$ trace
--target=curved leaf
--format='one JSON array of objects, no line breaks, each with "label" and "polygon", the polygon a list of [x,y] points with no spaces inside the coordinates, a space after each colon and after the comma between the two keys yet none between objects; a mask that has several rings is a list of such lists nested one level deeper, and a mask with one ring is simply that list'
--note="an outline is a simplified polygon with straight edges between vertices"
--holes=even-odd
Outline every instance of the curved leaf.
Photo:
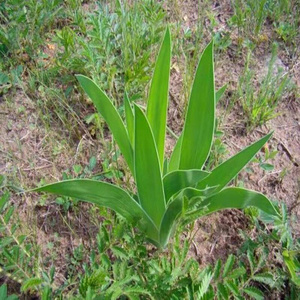
[{"label": "curved leaf", "polygon": [[262,147],[269,139],[273,133],[270,133],[251,145],[241,151],[215,168],[209,175],[197,185],[197,188],[203,189],[209,186],[214,186],[218,185],[216,192],[221,190],[237,175],[254,156]]},{"label": "curved leaf", "polygon": [[165,137],[166,125],[167,113],[168,101],[169,79],[170,72],[171,52],[171,41],[169,29],[167,28],[164,38],[156,63],[152,80],[151,84],[147,106],[147,117],[153,133],[157,147],[161,169],[163,168],[164,152]]},{"label": "curved leaf", "polygon": [[151,129],[146,117],[140,108],[135,104],[135,145],[134,152],[135,174],[137,188],[141,206],[157,226],[159,228],[165,209],[165,200],[162,181],[162,178],[157,150]]},{"label": "curved leaf", "polygon": [[70,180],[58,182],[34,189],[31,191],[41,191],[64,196],[76,198],[84,201],[89,202],[112,209],[124,217],[130,222],[135,223],[137,222],[138,226],[153,240],[157,240],[157,229],[149,217],[136,201],[125,191],[118,187],[108,183],[84,179],[73,179],[75,180]]},{"label": "curved leaf", "polygon": [[208,176],[209,174],[210,173],[204,171],[198,170],[179,170],[168,173],[163,179],[164,189],[166,201],[168,202],[172,196],[181,190],[188,187],[196,187],[196,184],[202,179]]},{"label": "curved leaf", "polygon": [[[199,209],[205,209],[204,214],[206,215],[219,210],[226,209],[230,208],[243,209],[247,207],[252,206],[257,208],[265,213],[272,215],[276,217],[280,217],[280,215],[271,202],[267,197],[260,193],[246,189],[241,188],[229,187],[214,195],[203,200],[199,198],[200,204]],[[195,201],[190,202],[194,203]]]},{"label": "curved leaf", "polygon": [[183,133],[180,161],[180,169],[202,169],[203,166],[209,154],[213,139],[215,120],[215,98],[214,79],[213,56],[213,43],[211,42],[204,51],[200,60],[196,73],[194,81],[188,106],[186,118]]},{"label": "curved leaf", "polygon": [[270,201],[264,195],[250,190],[239,188],[228,188],[210,197],[206,198],[207,190],[200,190],[192,188],[186,188],[180,192],[180,193],[173,201],[169,203],[162,221],[159,232],[161,246],[163,247],[167,244],[177,219],[181,216],[185,214],[187,217],[194,214],[197,215],[202,212],[202,216],[207,215],[219,210],[231,208],[242,209],[251,206],[253,206],[259,209],[265,213],[270,214],[276,217],[280,217],[278,212]]},{"label": "curved leaf", "polygon": [[132,173],[133,173],[133,152],[128,135],[127,131],[121,118],[119,114],[111,101],[102,90],[98,87],[96,83],[87,77],[82,75],[76,75],[76,76],[82,87],[91,99],[96,107],[98,111],[103,117],[107,123],[121,151]]}]

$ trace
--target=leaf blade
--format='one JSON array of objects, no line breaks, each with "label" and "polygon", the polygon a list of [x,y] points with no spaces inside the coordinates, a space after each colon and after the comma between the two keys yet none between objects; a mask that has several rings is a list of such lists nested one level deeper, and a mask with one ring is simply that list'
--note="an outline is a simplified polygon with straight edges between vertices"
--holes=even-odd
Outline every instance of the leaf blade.
[{"label": "leaf blade", "polygon": [[103,117],[108,125],[128,165],[133,174],[133,152],[128,135],[127,131],[121,118],[119,114],[111,101],[103,91],[97,85],[94,81],[85,76],[81,75],[76,75],[79,82],[84,90],[92,100],[98,111]]},{"label": "leaf blade", "polygon": [[[180,161],[180,169],[201,169],[207,158],[212,144],[215,122],[215,99],[214,78],[213,55],[213,43],[211,42],[204,51],[202,55],[197,69],[193,85],[188,107],[183,133]],[[196,129],[200,130],[198,133]]]},{"label": "leaf blade", "polygon": [[214,169],[210,174],[210,175],[198,184],[197,188],[202,189],[208,186],[214,186],[218,185],[216,192],[221,190],[240,172],[243,168],[255,155],[261,148],[269,139],[273,133],[270,133],[251,145],[244,149],[221,164]]},{"label": "leaf blade", "polygon": [[165,198],[163,188],[162,178],[158,154],[152,131],[146,117],[140,108],[135,104],[135,144],[134,153],[135,175],[138,193],[140,201],[142,207],[150,217],[156,225],[159,228],[165,209]]},{"label": "leaf blade", "polygon": [[150,88],[147,106],[147,117],[151,126],[157,147],[160,163],[161,168],[163,167],[164,151],[165,136],[166,128],[167,112],[168,102],[169,78],[170,73],[171,53],[171,41],[169,29],[167,28],[162,45],[160,49],[156,63],[152,80]]},{"label": "leaf blade", "polygon": [[278,212],[273,205],[269,199],[262,194],[257,192],[241,188],[229,187],[214,195],[207,198],[201,202],[201,206],[208,208],[205,214],[209,214],[216,211],[223,209],[235,208],[238,209],[243,209],[247,207],[252,206],[256,207],[262,211],[266,213],[277,217],[280,216]]},{"label": "leaf blade", "polygon": [[86,179],[72,179],[51,184],[31,190],[31,191],[44,192],[48,192],[53,194],[82,199],[83,201],[92,203],[109,208],[115,211],[131,222],[138,222],[141,229],[145,231],[150,238],[157,239],[157,229],[151,221],[149,217],[136,201],[126,192],[117,186],[104,182]]},{"label": "leaf blade", "polygon": [[181,190],[187,187],[195,187],[198,182],[209,175],[209,173],[204,171],[198,170],[178,170],[168,173],[165,177],[164,175],[163,181],[166,201],[168,202],[168,201],[171,197],[172,196]]}]

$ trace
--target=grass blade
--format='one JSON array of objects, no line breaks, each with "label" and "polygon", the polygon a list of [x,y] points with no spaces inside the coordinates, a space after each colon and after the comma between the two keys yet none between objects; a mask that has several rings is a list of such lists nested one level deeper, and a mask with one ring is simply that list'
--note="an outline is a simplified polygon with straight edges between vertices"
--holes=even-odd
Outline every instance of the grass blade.
[{"label": "grass blade", "polygon": [[169,82],[170,68],[171,54],[171,41],[169,29],[167,29],[164,38],[156,63],[154,72],[149,93],[147,108],[147,117],[151,126],[157,147],[161,170],[163,166],[165,137],[167,114],[168,98]]},{"label": "grass blade", "polygon": [[165,209],[165,202],[161,171],[159,161],[157,150],[152,131],[146,117],[140,108],[135,104],[135,146],[134,151],[135,175],[139,198],[142,207],[150,217],[156,225],[159,228]]},{"label": "grass blade", "polygon": [[172,196],[181,190],[188,187],[195,187],[198,182],[209,175],[209,174],[210,173],[199,170],[177,170],[179,171],[174,171],[167,174],[163,179],[164,189],[166,201],[168,202]]},{"label": "grass blade", "polygon": [[215,118],[215,96],[214,81],[213,58],[213,43],[211,42],[206,48],[203,53],[198,66],[193,85],[188,107],[183,133],[180,162],[180,169],[202,169],[203,165],[208,157],[212,142],[214,130]]},{"label": "grass blade", "polygon": [[223,95],[227,87],[227,84],[224,85],[216,92],[215,97],[216,104],[218,103],[220,99]]},{"label": "grass blade", "polygon": [[132,223],[137,223],[138,227],[144,231],[152,239],[157,240],[157,229],[149,217],[136,201],[126,192],[120,188],[109,183],[92,180],[82,179],[76,179],[72,180],[69,180],[47,185],[33,190],[31,191],[39,191],[48,192],[53,194],[76,198],[88,202],[109,208],[115,211]]},{"label": "grass blade", "polygon": [[107,123],[121,151],[132,173],[133,173],[133,152],[128,135],[127,131],[121,118],[119,114],[111,101],[102,90],[98,87],[96,83],[87,77],[82,75],[78,75],[76,76],[82,87],[91,99],[96,107],[98,111],[103,117]]},{"label": "grass blade", "polygon": [[210,175],[200,182],[197,186],[197,188],[202,189],[206,188],[208,186],[214,186],[218,185],[216,192],[221,190],[236,176],[255,155],[269,139],[273,133],[270,133],[251,145],[241,151],[240,152],[224,162],[214,169],[210,174]]}]

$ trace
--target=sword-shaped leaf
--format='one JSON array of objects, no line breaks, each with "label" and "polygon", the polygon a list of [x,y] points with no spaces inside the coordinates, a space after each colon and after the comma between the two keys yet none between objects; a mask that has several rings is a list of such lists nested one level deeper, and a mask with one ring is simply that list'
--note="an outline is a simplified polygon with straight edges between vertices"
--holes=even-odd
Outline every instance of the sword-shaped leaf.
[{"label": "sword-shaped leaf", "polygon": [[[168,172],[174,171],[179,169],[180,160],[182,141],[182,137],[183,135],[181,134],[177,141],[172,153],[170,159],[169,165]],[[224,93],[226,89],[227,85],[227,84],[222,87],[215,93],[216,103],[217,103]]]},{"label": "sword-shaped leaf", "polygon": [[135,174],[136,183],[141,206],[153,221],[157,227],[159,227],[165,210],[165,200],[162,181],[162,178],[157,150],[152,131],[146,117],[140,108],[135,104],[135,143],[134,152]]},{"label": "sword-shaped leaf", "polygon": [[146,213],[140,206],[127,192],[116,186],[108,183],[85,179],[76,179],[72,180],[63,181],[51,184],[32,190],[33,191],[42,191],[64,196],[76,198],[84,201],[93,203],[102,206],[110,208],[121,215],[132,223],[137,223],[140,228],[152,239],[157,241],[158,232],[156,227]]},{"label": "sword-shaped leaf", "polygon": [[197,188],[202,189],[206,188],[208,186],[214,186],[218,185],[216,192],[221,190],[236,176],[255,155],[269,139],[273,133],[270,133],[251,145],[241,151],[235,155],[218,166],[203,180],[198,183]]},{"label": "sword-shaped leaf", "polygon": [[214,81],[213,58],[213,43],[211,42],[206,48],[203,53],[198,66],[195,77],[189,101],[183,133],[180,162],[180,169],[202,169],[203,166],[209,154],[213,138],[215,121],[215,96]]},{"label": "sword-shaped leaf", "polygon": [[164,176],[163,180],[165,196],[166,201],[168,202],[173,195],[177,193],[181,190],[188,187],[196,187],[197,183],[209,175],[209,173],[204,171],[198,170],[178,170],[169,173],[165,176]]},{"label": "sword-shaped leaf", "polygon": [[171,41],[169,29],[167,29],[164,38],[156,63],[152,80],[150,88],[148,101],[147,106],[147,117],[153,133],[157,147],[159,158],[161,171],[163,167],[165,138],[166,124],[167,114],[168,100],[169,78],[170,71],[171,51]]},{"label": "sword-shaped leaf", "polygon": [[107,123],[121,151],[132,173],[133,173],[133,152],[128,135],[127,131],[121,118],[119,114],[111,101],[102,90],[98,87],[96,83],[87,77],[82,75],[78,75],[76,76],[82,87],[91,99],[96,107],[98,111],[103,117]]}]

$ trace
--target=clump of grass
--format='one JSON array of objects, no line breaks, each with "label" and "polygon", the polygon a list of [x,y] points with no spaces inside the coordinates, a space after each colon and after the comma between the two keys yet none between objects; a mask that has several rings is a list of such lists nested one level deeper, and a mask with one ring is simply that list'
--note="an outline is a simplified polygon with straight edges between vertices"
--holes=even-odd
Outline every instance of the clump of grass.
[{"label": "clump of grass", "polygon": [[264,124],[278,115],[277,108],[280,101],[285,93],[291,86],[290,80],[288,74],[281,68],[276,66],[275,63],[277,56],[277,51],[278,47],[275,42],[272,47],[272,51],[270,60],[268,66],[267,74],[263,78],[259,84],[258,88],[256,88],[254,79],[255,77],[254,71],[250,67],[252,59],[252,52],[249,48],[248,51],[245,67],[243,75],[239,79],[237,91],[238,103],[240,103],[243,110],[243,115],[246,120],[246,126],[249,131],[256,127]]}]

